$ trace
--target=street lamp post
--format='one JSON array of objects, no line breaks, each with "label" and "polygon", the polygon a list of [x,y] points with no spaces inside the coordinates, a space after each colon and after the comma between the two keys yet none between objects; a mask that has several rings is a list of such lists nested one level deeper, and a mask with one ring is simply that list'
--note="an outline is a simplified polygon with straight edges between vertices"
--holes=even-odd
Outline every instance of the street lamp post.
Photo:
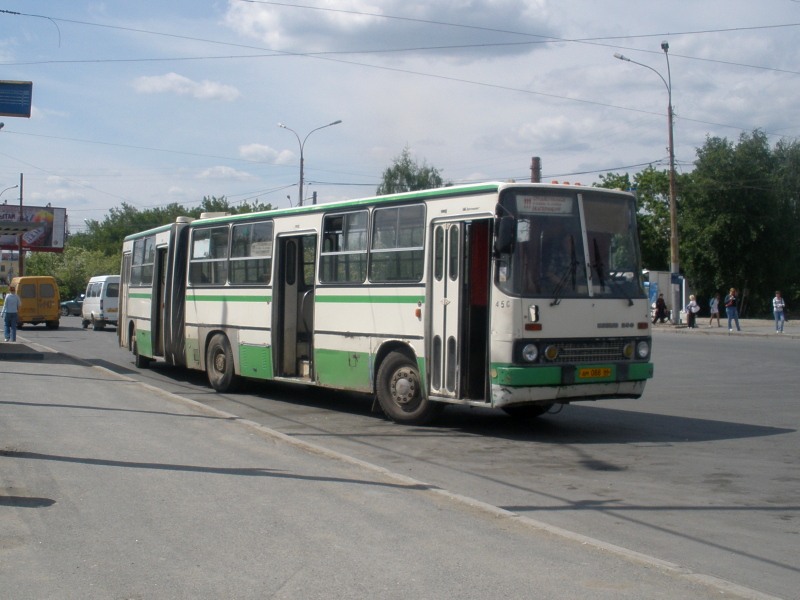
[{"label": "street lamp post", "polygon": [[0,196],[1,198],[2,194],[9,190],[14,189],[19,187],[18,184],[17,185],[11,186],[1,191],[0,192]]},{"label": "street lamp post", "polygon": [[670,243],[670,267],[672,291],[672,322],[677,325],[679,321],[680,308],[682,304],[680,294],[680,285],[678,281],[679,269],[679,252],[677,218],[675,169],[674,160],[673,113],[671,82],[671,75],[668,52],[669,48],[668,42],[662,41],[661,46],[666,58],[668,76],[667,80],[656,70],[645,64],[634,61],[618,53],[613,54],[615,58],[644,67],[656,73],[665,85],[668,93],[668,131],[669,175],[670,211],[670,226],[671,230]]},{"label": "street lamp post", "polygon": [[302,141],[297,133],[297,132],[281,123],[278,123],[278,126],[292,132],[297,138],[300,148],[300,168],[299,191],[299,206],[303,206],[303,194],[304,172],[304,146],[306,141],[311,134],[316,131],[342,123],[341,119],[314,129],[308,133]]}]

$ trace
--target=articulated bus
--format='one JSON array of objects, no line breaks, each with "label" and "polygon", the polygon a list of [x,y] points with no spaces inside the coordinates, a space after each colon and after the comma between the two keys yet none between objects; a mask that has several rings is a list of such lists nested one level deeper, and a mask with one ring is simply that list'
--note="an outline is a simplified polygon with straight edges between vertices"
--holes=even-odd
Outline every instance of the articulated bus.
[{"label": "articulated bus", "polygon": [[119,325],[120,344],[134,353],[136,367],[146,367],[153,359],[206,372],[211,386],[219,392],[232,391],[243,378],[300,383],[372,394],[385,414],[397,423],[425,424],[447,404],[493,407],[519,417],[537,417],[557,405],[582,400],[640,397],[653,371],[648,300],[642,282],[634,197],[625,192],[558,184],[485,183],[239,215],[204,214],[200,219],[178,218],[177,222],[126,237],[123,248]]}]

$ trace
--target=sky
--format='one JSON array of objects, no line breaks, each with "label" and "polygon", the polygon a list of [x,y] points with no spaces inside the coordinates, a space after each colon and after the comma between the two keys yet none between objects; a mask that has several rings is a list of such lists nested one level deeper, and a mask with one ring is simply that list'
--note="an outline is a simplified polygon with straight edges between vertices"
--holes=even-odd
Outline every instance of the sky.
[{"label": "sky", "polygon": [[[193,209],[206,195],[283,207],[297,205],[301,141],[304,160],[304,195],[308,204],[314,191],[320,203],[372,196],[384,171],[407,146],[415,161],[436,167],[445,180],[456,184],[489,181],[529,181],[531,157],[541,157],[543,180],[592,185],[603,173],[638,173],[648,165],[668,169],[668,82],[672,91],[676,169],[688,173],[708,135],[736,141],[741,134],[761,129],[773,143],[800,137],[800,0],[682,0],[602,2],[598,0],[311,0],[272,2],[249,0],[0,0],[0,80],[33,81],[32,117],[0,117],[0,191],[23,181],[24,205],[66,207],[71,232],[84,230],[86,220],[100,220],[124,203],[141,210],[177,203]],[[0,192],[0,202],[19,203],[18,188]],[[614,59],[620,53],[635,62]]]}]

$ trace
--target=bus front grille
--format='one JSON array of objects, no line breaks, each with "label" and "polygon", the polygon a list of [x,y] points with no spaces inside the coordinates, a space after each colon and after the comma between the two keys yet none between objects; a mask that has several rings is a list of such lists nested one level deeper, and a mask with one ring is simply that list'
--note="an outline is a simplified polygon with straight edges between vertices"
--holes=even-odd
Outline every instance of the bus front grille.
[{"label": "bus front grille", "polygon": [[555,344],[559,350],[558,355],[555,359],[548,362],[557,363],[587,363],[617,361],[624,359],[623,348],[628,341],[613,340],[609,341],[575,342],[560,342]]}]

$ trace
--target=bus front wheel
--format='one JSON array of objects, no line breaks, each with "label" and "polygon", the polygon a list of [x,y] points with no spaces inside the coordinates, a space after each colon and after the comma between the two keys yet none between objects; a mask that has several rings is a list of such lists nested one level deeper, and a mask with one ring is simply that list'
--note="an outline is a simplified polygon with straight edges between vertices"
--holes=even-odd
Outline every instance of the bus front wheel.
[{"label": "bus front wheel", "polygon": [[423,397],[421,381],[418,367],[413,360],[404,354],[397,352],[391,352],[382,363],[377,374],[377,396],[380,406],[387,417],[400,424],[421,425],[427,424],[440,414],[444,405]]},{"label": "bus front wheel", "polygon": [[223,334],[216,334],[212,338],[208,346],[206,357],[206,369],[209,382],[214,389],[219,392],[230,392],[236,389],[239,379],[235,374],[233,357],[229,339]]},{"label": "bus front wheel", "polygon": [[141,369],[149,367],[151,360],[149,357],[142,356],[138,351],[138,344],[134,339],[133,344],[134,363],[137,368]]}]

